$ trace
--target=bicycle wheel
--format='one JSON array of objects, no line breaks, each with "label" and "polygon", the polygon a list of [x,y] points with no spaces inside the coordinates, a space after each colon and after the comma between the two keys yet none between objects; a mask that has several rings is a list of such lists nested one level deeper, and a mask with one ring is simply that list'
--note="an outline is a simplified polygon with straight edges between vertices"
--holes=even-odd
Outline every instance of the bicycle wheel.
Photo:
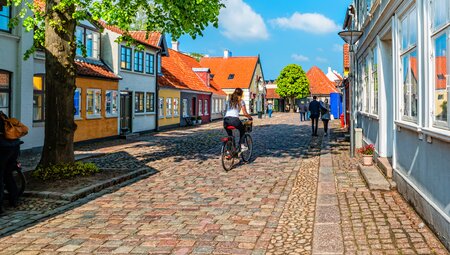
[{"label": "bicycle wheel", "polygon": [[14,180],[17,186],[18,192],[18,196],[22,196],[25,190],[26,184],[26,180],[25,176],[21,170],[20,168],[15,168],[12,173]]},{"label": "bicycle wheel", "polygon": [[227,171],[231,170],[234,165],[234,160],[235,158],[233,154],[233,142],[229,140],[229,141],[223,143],[221,152],[221,157],[222,165],[225,171]]},{"label": "bicycle wheel", "polygon": [[252,138],[249,134],[245,134],[243,138],[243,144],[249,148],[245,151],[241,153],[241,157],[244,162],[249,162],[252,156],[253,147],[253,143]]}]

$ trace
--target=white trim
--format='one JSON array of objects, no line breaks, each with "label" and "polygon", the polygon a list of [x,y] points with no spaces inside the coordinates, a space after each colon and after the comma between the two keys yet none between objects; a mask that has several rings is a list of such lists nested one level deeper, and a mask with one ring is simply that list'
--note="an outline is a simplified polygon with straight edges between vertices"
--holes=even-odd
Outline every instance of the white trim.
[{"label": "white trim", "polygon": [[422,128],[422,133],[437,139],[445,142],[450,143],[450,130],[445,130],[434,128]]},{"label": "white trim", "polygon": [[0,38],[3,37],[14,39],[18,41],[20,41],[20,37],[7,32],[1,31],[0,32]]},{"label": "white trim", "polygon": [[420,133],[422,132],[422,129],[417,125],[410,122],[402,121],[394,121],[395,124],[399,127],[407,129],[415,132]]},{"label": "white trim", "polygon": [[[413,182],[409,180],[409,178],[402,173],[400,169],[394,168],[394,171],[402,177],[405,182],[409,185],[430,205],[448,222],[450,222],[450,216],[449,216],[440,208],[422,192],[420,188],[416,186]],[[432,219],[427,219],[430,220]]]},{"label": "white trim", "polygon": [[181,90],[181,92],[186,93],[201,94],[206,95],[210,95],[213,93],[207,92],[194,91],[190,90]]}]

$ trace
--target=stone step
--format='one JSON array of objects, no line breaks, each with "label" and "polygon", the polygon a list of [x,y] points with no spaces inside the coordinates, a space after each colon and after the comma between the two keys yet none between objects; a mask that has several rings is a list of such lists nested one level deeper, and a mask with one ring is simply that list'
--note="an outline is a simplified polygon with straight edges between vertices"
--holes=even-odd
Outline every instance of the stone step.
[{"label": "stone step", "polygon": [[389,158],[379,157],[378,157],[376,161],[377,165],[387,178],[392,179],[393,169]]},{"label": "stone step", "polygon": [[361,164],[358,164],[358,168],[361,174],[365,180],[370,190],[382,190],[387,191],[391,190],[391,186],[384,176],[378,169],[375,165],[369,166],[365,166]]}]

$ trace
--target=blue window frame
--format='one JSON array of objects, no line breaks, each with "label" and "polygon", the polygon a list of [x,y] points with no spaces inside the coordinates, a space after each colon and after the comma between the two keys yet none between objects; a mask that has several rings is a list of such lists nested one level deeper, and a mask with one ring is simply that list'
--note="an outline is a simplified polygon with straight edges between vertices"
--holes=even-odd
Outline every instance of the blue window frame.
[{"label": "blue window frame", "polygon": [[127,70],[131,70],[131,48],[123,46],[121,46],[121,58],[120,63],[121,69]]},{"label": "blue window frame", "polygon": [[11,18],[11,11],[10,13],[11,7],[9,6],[2,6],[1,10],[0,11],[0,31],[11,32],[11,30],[8,25]]},{"label": "blue window frame", "polygon": [[144,53],[141,51],[139,51],[135,50],[134,55],[134,71],[139,72],[143,72],[144,60]]},{"label": "blue window frame", "polygon": [[146,53],[146,73],[149,74],[154,74],[154,55],[149,53]]}]

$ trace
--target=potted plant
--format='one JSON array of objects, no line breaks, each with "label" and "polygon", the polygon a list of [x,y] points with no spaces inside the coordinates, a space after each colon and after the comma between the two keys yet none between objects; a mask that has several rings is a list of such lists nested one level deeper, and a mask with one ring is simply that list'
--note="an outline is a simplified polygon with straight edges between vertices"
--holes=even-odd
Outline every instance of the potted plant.
[{"label": "potted plant", "polygon": [[199,116],[197,118],[197,123],[200,124],[202,123],[202,118],[203,117]]},{"label": "potted plant", "polygon": [[197,123],[197,117],[194,116],[192,117],[191,118],[192,125],[196,125]]},{"label": "potted plant", "polygon": [[363,161],[363,165],[365,166],[369,166],[373,164],[373,157],[375,149],[373,144],[369,144],[365,146],[362,146],[364,147],[358,149],[357,152],[362,155]]}]

